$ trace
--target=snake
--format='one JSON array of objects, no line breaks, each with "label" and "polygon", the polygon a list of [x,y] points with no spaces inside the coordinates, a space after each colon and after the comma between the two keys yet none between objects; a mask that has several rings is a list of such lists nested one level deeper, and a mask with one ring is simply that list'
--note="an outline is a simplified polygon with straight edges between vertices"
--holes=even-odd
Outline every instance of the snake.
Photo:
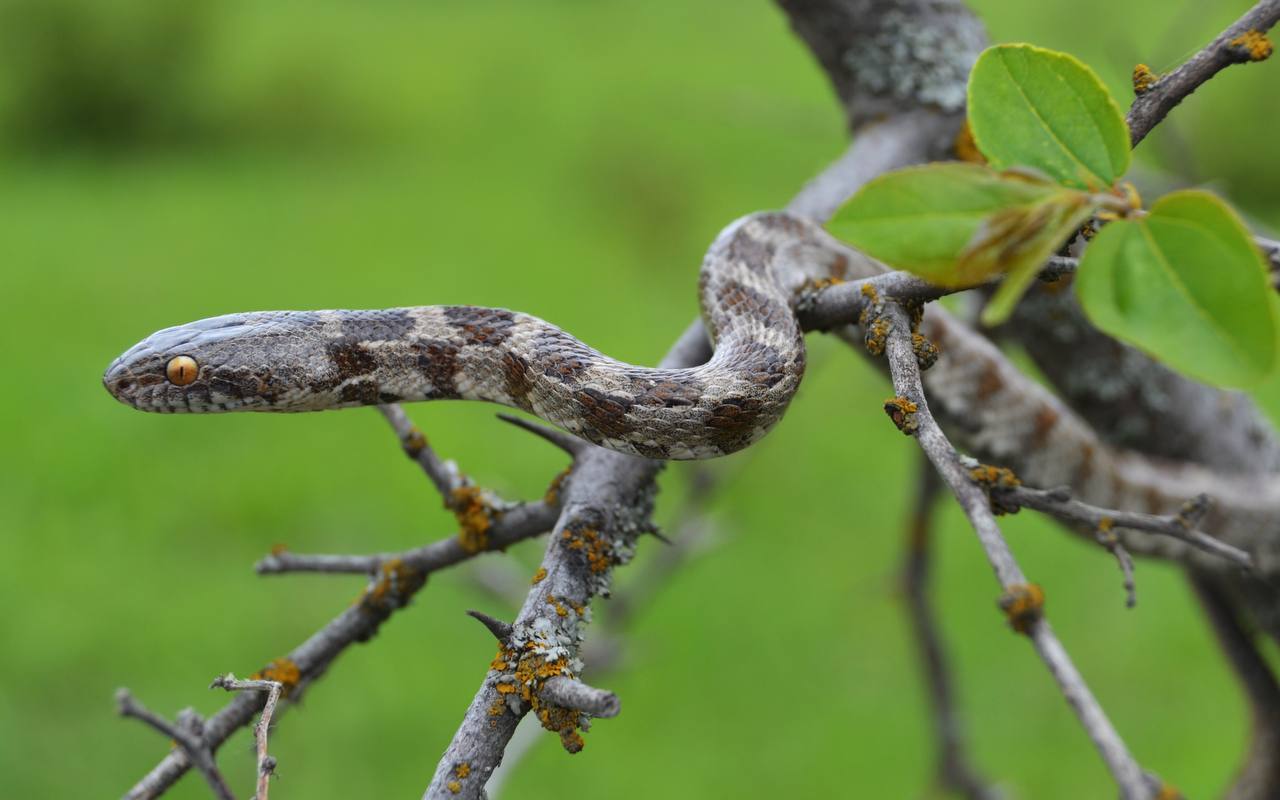
[{"label": "snake", "polygon": [[589,442],[619,452],[654,459],[706,459],[730,454],[756,443],[781,419],[803,378],[806,360],[803,330],[794,309],[800,288],[821,277],[837,277],[849,267],[847,252],[810,220],[783,212],[762,212],[740,219],[724,229],[709,249],[698,276],[701,316],[713,349],[710,359],[694,368],[668,369],[636,366],[608,357],[558,327],[535,316],[505,309],[462,305],[417,306],[370,310],[267,311],[225,314],[157,331],[123,353],[105,370],[104,386],[116,399],[141,411],[166,413],[297,412],[448,399],[487,401],[526,411]]}]

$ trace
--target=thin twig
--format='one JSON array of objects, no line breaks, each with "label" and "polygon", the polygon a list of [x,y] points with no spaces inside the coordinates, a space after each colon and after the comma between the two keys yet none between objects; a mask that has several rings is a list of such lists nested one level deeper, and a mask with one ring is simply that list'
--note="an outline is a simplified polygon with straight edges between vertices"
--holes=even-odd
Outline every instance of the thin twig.
[{"label": "thin twig", "polygon": [[388,552],[365,555],[341,554],[296,554],[279,547],[258,562],[254,568],[259,575],[275,575],[296,572],[309,572],[376,575],[389,563],[395,562],[416,570],[430,572],[459,563],[479,553],[501,550],[514,543],[544,533],[554,525],[560,507],[559,503],[542,500],[519,504],[502,513],[486,532],[487,541],[482,549],[470,550],[457,535],[444,538],[425,546],[398,552]]},{"label": "thin twig", "polygon": [[[886,271],[871,277],[825,285],[806,290],[797,301],[795,311],[805,331],[824,331],[856,321],[861,311],[876,299],[893,300],[909,304],[926,303],[950,295],[998,283],[1004,276],[998,275],[984,281],[953,287],[942,287],[904,271]],[[1045,265],[1038,276],[1041,280],[1051,282],[1074,273],[1078,266],[1078,259],[1054,256]]]},{"label": "thin twig", "polygon": [[1154,790],[1041,613],[1043,594],[1038,587],[1030,585],[999,530],[985,490],[972,480],[959,455],[931,415],[923,390],[908,314],[894,303],[885,303],[882,317],[888,324],[885,347],[894,389],[905,413],[912,415],[907,427],[956,498],[978,536],[1005,595],[1001,602],[1015,628],[1029,637],[1112,774],[1124,800],[1146,800],[1155,796]]},{"label": "thin twig", "polygon": [[1218,540],[1194,527],[1208,510],[1208,498],[1202,495],[1188,501],[1178,514],[1163,516],[1102,508],[1073,499],[1069,487],[1044,490],[1022,486],[995,487],[991,490],[1000,505],[1030,508],[1050,515],[1062,521],[1082,525],[1095,531],[1121,528],[1169,536],[1247,569],[1253,568],[1253,558],[1249,553]]},{"label": "thin twig", "polygon": [[937,755],[938,779],[943,788],[957,793],[970,800],[995,800],[999,796],[971,765],[961,728],[961,721],[955,709],[954,692],[947,656],[937,622],[928,597],[933,515],[942,486],[938,474],[922,452],[908,512],[906,553],[901,575],[904,594],[932,709]]},{"label": "thin twig", "polygon": [[272,718],[278,701],[282,695],[283,684],[273,680],[237,680],[233,674],[229,673],[215,678],[209,688],[222,688],[228,691],[266,691],[267,698],[262,710],[259,721],[254,727],[254,734],[257,753],[258,773],[255,800],[268,800],[269,781],[277,765],[275,758],[268,754],[268,736]]},{"label": "thin twig", "polygon": [[1111,528],[1100,528],[1095,533],[1095,537],[1099,544],[1107,550],[1116,560],[1122,574],[1123,584],[1126,594],[1126,608],[1134,608],[1137,602],[1136,591],[1135,564],[1132,557]]},{"label": "thin twig", "polygon": [[214,794],[220,800],[234,800],[234,796],[217,767],[213,754],[213,748],[204,735],[204,721],[193,711],[188,709],[179,716],[180,724],[173,724],[146,708],[124,687],[116,692],[117,711],[123,716],[140,720],[176,743],[189,762],[197,768],[206,780]]},{"label": "thin twig", "polygon": [[423,432],[414,424],[399,404],[379,405],[379,410],[395,432],[406,455],[417,463],[435,486],[448,505],[455,490],[467,485],[467,481],[454,462],[440,459],[429,445]]},{"label": "thin twig", "polygon": [[545,440],[554,445],[571,456],[576,457],[592,445],[585,441],[565,432],[539,424],[524,418],[505,413],[495,415],[501,420],[533,434]]},{"label": "thin twig", "polygon": [[1158,78],[1156,82],[1136,96],[1127,116],[1132,145],[1136,146],[1172,109],[1204,83],[1230,65],[1263,59],[1270,53],[1270,44],[1240,38],[1252,34],[1260,37],[1280,20],[1280,0],[1262,0],[1190,59],[1172,71]]}]

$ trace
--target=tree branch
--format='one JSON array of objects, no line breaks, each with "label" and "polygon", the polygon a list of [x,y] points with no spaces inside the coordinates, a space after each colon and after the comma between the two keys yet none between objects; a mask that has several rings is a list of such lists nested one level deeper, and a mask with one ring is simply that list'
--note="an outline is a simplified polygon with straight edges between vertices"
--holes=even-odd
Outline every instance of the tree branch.
[{"label": "tree branch", "polygon": [[1172,109],[1204,83],[1230,65],[1263,60],[1271,53],[1271,47],[1263,35],[1280,20],[1280,0],[1261,0],[1243,16],[1191,58],[1171,72],[1159,77],[1156,82],[1136,96],[1127,117],[1132,143],[1135,147]]},{"label": "tree branch", "polygon": [[933,418],[926,401],[908,314],[895,304],[885,304],[884,317],[888,323],[885,351],[896,395],[910,405],[915,424],[913,435],[968,517],[1005,593],[1002,603],[1015,629],[1029,637],[1102,757],[1126,800],[1154,798],[1156,793],[1052,631],[1042,612],[1043,594],[1038,586],[1030,585],[999,531],[985,491],[972,481],[959,456]]},{"label": "tree branch", "polygon": [[[637,538],[652,527],[649,519],[656,476],[663,463],[619,454],[590,445],[582,455],[564,495],[564,508],[554,529],[533,586],[512,626],[512,635],[495,660],[438,765],[424,796],[428,798],[478,797],[498,763],[520,719],[530,710],[538,710],[540,723],[558,733],[571,753],[583,745],[577,730],[582,722],[575,710],[556,703],[555,693],[545,696],[547,678],[575,678],[582,668],[578,655],[591,599],[608,590],[612,568],[630,559]],[[679,368],[704,362],[711,352],[700,322],[689,327],[661,363],[661,368]],[[458,765],[465,764],[466,778],[458,778]]]},{"label": "tree branch", "polygon": [[258,574],[269,575],[299,572],[376,575],[387,565],[393,563],[425,574],[457,564],[483,552],[500,551],[519,541],[544,533],[554,525],[560,507],[560,503],[543,500],[519,504],[502,513],[485,532],[485,543],[477,550],[470,539],[454,535],[421,547],[403,551],[363,555],[331,554],[297,554],[278,548],[258,562],[254,568]]}]

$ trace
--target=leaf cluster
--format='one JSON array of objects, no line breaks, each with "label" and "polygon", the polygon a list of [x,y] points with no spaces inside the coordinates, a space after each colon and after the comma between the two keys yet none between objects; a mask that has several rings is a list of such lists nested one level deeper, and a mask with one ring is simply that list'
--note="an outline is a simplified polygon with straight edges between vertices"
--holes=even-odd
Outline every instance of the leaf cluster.
[{"label": "leaf cluster", "polygon": [[1178,190],[1144,209],[1131,185],[1121,181],[1131,162],[1130,134],[1119,106],[1090,68],[1071,56],[1021,43],[988,48],[976,62],[968,84],[968,129],[985,163],[945,162],[899,170],[871,181],[831,219],[829,230],[875,258],[947,288],[968,288],[1001,279],[981,317],[988,326],[1003,322],[1049,258],[1072,241],[1085,223],[1101,229],[1085,250],[1074,286],[1085,312],[1100,330],[1134,345],[1188,375],[1217,385],[1248,386],[1269,375],[1276,366],[1280,324],[1266,263],[1237,214],[1221,199],[1204,190]]}]

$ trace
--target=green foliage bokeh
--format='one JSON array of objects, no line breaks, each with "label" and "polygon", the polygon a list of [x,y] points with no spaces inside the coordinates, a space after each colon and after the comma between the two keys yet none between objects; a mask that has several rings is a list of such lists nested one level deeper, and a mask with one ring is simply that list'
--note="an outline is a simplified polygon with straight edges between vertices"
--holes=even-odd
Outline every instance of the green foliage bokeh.
[{"label": "green foliage bokeh", "polygon": [[[615,357],[652,364],[696,312],[695,272],[707,244],[731,218],[779,205],[843,148],[842,122],[823,77],[772,4],[729,0],[577,3],[237,0],[198,3],[198,33],[151,20],[146,2],[104,3],[76,45],[88,67],[59,67],[63,37],[27,38],[0,58],[0,335],[0,442],[0,783],[7,797],[119,794],[166,752],[166,741],[113,713],[112,691],[127,685],[150,707],[169,716],[186,704],[211,713],[227,699],[204,688],[218,671],[248,672],[293,647],[357,596],[360,580],[325,576],[255,577],[250,565],[278,541],[299,551],[352,552],[399,549],[450,534],[452,521],[372,410],[298,416],[150,417],[117,405],[99,387],[100,371],[124,348],[156,328],[233,310],[469,303],[513,307],[549,318]],[[810,372],[787,420],[759,447],[723,462],[727,487],[713,504],[718,544],[679,573],[630,629],[626,663],[598,680],[621,694],[623,715],[596,725],[582,754],[570,758],[546,735],[514,774],[509,796],[760,796],[918,797],[930,783],[928,721],[895,583],[915,448],[880,415],[886,382],[846,349],[813,336]],[[1230,776],[1245,738],[1245,709],[1175,569],[1140,562],[1138,609],[1125,612],[1119,574],[1107,556],[1024,513],[1004,525],[1028,573],[1045,586],[1054,624],[1138,758],[1194,796],[1207,796]],[[271,746],[280,763],[273,797],[417,796],[492,657],[492,640],[462,609],[511,614],[468,579],[469,566],[440,574],[369,646],[354,647],[282,722]],[[1029,647],[1004,629],[993,603],[998,588],[963,520],[950,508],[941,517],[936,589],[978,765],[1024,798],[1110,797],[1105,771]],[[1280,222],[1272,193],[1280,165],[1260,157],[1279,118],[1273,63],[1233,69],[1177,110],[1137,153],[1140,161],[1214,184],[1262,224]],[[1245,4],[1025,3],[978,1],[994,40],[1024,40],[1074,53],[1094,66],[1121,99],[1133,61],[1167,69],[1226,25]],[[441,454],[509,497],[537,496],[563,464],[561,456],[471,404],[436,404],[409,408]],[[249,736],[243,732],[222,751],[221,764],[243,795],[253,781]],[[8,35],[36,30],[31,1],[0,0]],[[147,26],[192,37],[179,50],[128,43]],[[687,470],[666,473],[658,518],[668,520]],[[531,574],[541,541],[514,549],[518,569]],[[206,797],[204,785],[187,777],[172,797]],[[89,1],[57,0],[72,18]],[[118,101],[93,92],[110,79]]]}]

